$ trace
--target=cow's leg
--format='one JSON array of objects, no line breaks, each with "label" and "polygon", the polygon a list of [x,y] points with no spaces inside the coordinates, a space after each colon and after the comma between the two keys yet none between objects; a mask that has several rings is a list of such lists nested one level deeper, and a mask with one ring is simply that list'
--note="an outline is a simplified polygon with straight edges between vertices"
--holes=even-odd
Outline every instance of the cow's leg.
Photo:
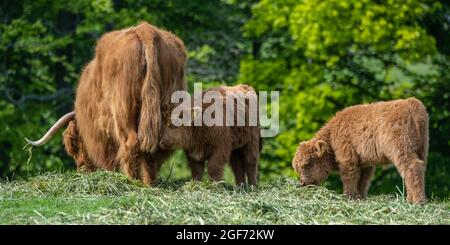
[{"label": "cow's leg", "polygon": [[358,188],[358,192],[359,198],[364,199],[367,197],[368,190],[370,186],[371,179],[375,171],[375,167],[373,166],[371,167],[369,167],[361,169],[361,175],[359,181]]},{"label": "cow's leg", "polygon": [[258,169],[259,159],[260,155],[259,146],[259,138],[257,141],[251,142],[242,149],[242,153],[246,172],[247,173],[248,183],[252,185],[257,185]]},{"label": "cow's leg", "polygon": [[188,164],[191,170],[192,178],[193,180],[200,181],[202,180],[203,175],[205,167],[205,161],[198,161],[188,156],[187,157]]},{"label": "cow's leg", "polygon": [[406,189],[407,195],[407,200],[412,203],[422,203],[426,202],[426,197],[424,185],[424,179],[426,168],[426,164],[424,161],[417,158],[398,157],[394,160],[394,164],[400,173],[405,182]]},{"label": "cow's leg", "polygon": [[240,150],[236,150],[232,152],[230,159],[230,163],[235,179],[236,185],[240,185],[245,183],[246,182],[245,177],[245,167],[241,158],[242,158],[242,154],[241,154]]},{"label": "cow's leg", "polygon": [[139,153],[138,143],[137,136],[136,132],[129,132],[126,138],[120,146],[118,150],[118,154],[117,156],[121,164],[121,169],[124,174],[130,179],[136,179],[138,171],[137,166],[140,166],[142,164],[141,160],[137,157]]},{"label": "cow's leg", "polygon": [[69,122],[69,123],[63,134],[63,140],[66,152],[74,159],[77,167],[77,171],[91,171],[96,170],[89,158],[86,149],[78,132],[75,119]]},{"label": "cow's leg", "polygon": [[149,186],[153,183],[154,179],[152,177],[152,171],[149,164],[147,163],[146,159],[141,159],[139,165],[140,163],[140,170],[141,178],[144,184]]},{"label": "cow's leg", "polygon": [[[147,160],[146,153],[140,150],[140,146],[137,133],[135,127],[131,124],[124,124],[123,122],[119,122],[121,126],[122,130],[119,130],[119,148],[117,152],[117,158],[120,163],[121,171],[130,179],[137,179],[140,177],[143,182],[147,185],[150,185],[155,180],[155,176],[154,176],[157,172],[158,164],[152,163],[148,163]],[[155,159],[158,159],[158,154],[154,153],[156,154]]]}]

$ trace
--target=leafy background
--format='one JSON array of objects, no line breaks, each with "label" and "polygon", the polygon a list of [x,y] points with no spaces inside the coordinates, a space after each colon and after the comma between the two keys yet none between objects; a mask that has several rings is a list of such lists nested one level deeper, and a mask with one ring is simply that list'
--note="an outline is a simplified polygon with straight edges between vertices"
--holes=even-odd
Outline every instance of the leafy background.
[{"label": "leafy background", "polygon": [[[260,166],[260,181],[265,182],[282,175],[295,176],[290,164],[292,156],[299,141],[308,139],[337,111],[349,105],[414,96],[422,100],[427,106],[430,116],[430,154],[425,187],[430,196],[449,197],[450,179],[450,6],[447,1],[391,0],[221,0],[200,1],[164,0],[135,1],[99,0],[58,1],[36,0],[4,0],[0,4],[0,178],[20,179],[55,170],[64,171],[74,169],[74,163],[64,151],[60,134],[43,147],[32,149],[32,159],[24,148],[24,137],[38,138],[63,114],[72,110],[76,83],[82,68],[92,57],[96,40],[107,31],[134,25],[143,20],[173,32],[183,39],[189,51],[188,80],[191,90],[193,82],[203,82],[204,87],[226,84],[247,83],[262,91],[280,90],[280,133],[277,137],[265,139]],[[402,187],[402,181],[395,168],[377,170],[371,189],[371,193],[390,192]],[[190,177],[182,152],[177,152],[164,166],[161,177],[182,179]],[[340,178],[335,174],[325,182],[325,186],[341,190]]]}]

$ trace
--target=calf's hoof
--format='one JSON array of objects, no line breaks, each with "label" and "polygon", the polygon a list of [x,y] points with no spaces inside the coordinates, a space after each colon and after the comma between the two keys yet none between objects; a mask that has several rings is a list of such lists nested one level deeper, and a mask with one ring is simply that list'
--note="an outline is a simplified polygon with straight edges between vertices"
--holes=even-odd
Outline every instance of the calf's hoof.
[{"label": "calf's hoof", "polygon": [[418,197],[414,197],[410,195],[407,196],[407,200],[409,203],[416,204],[423,204],[427,202],[426,196],[425,198],[424,196]]}]

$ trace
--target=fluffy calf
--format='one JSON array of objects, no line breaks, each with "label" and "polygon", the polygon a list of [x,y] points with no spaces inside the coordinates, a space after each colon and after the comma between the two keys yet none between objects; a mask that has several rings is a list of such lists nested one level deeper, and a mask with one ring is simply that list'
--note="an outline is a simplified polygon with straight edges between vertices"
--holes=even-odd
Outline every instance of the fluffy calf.
[{"label": "fluffy calf", "polygon": [[300,180],[302,185],[317,184],[326,179],[331,170],[339,170],[344,188],[344,194],[350,198],[365,198],[376,166],[390,163],[394,164],[405,182],[408,202],[421,203],[426,201],[424,189],[424,177],[426,168],[429,139],[428,132],[428,115],[423,104],[415,98],[404,99],[349,107],[341,111],[316,133],[314,138],[299,145],[292,162],[294,169],[301,175]]},{"label": "fluffy calf", "polygon": [[[224,166],[228,161],[232,168],[237,184],[246,183],[246,176],[249,184],[256,185],[261,144],[260,137],[260,129],[258,125],[249,125],[249,100],[254,99],[256,105],[257,97],[252,88],[246,85],[240,85],[232,87],[219,87],[210,89],[203,92],[203,97],[206,92],[213,91],[218,92],[222,99],[224,108],[227,100],[234,99],[233,104],[237,111],[241,110],[245,108],[245,126],[219,126],[215,125],[209,126],[202,124],[202,126],[174,126],[170,120],[164,120],[168,123],[163,128],[161,138],[159,145],[162,149],[174,150],[175,149],[181,149],[185,150],[192,173],[193,179],[198,180],[202,178],[205,166],[207,160],[207,171],[211,179],[215,181],[220,181],[223,177]],[[240,93],[242,95],[247,92],[254,92],[247,95],[246,103],[239,104],[235,97],[227,95]],[[193,110],[195,116],[198,113],[197,109],[204,112],[212,103],[203,103],[201,108],[192,106],[188,109]],[[231,116],[228,110],[224,109],[224,124],[227,116]],[[234,122],[237,123],[237,114],[233,114]]]}]

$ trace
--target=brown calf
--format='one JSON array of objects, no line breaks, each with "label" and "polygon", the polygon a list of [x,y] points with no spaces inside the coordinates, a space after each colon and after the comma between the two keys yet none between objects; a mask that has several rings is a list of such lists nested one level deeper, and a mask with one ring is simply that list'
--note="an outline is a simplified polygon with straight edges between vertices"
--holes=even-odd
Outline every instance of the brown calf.
[{"label": "brown calf", "polygon": [[341,111],[316,133],[314,138],[306,142],[300,143],[292,162],[294,169],[301,175],[300,182],[304,185],[317,184],[328,177],[331,170],[339,170],[344,187],[345,194],[350,198],[365,198],[375,169],[375,165],[393,163],[405,181],[407,193],[407,200],[414,203],[421,203],[426,201],[424,186],[424,178],[427,162],[429,138],[428,133],[428,115],[425,107],[420,101],[414,98],[404,99],[349,107]]},{"label": "brown calf", "polygon": [[[249,184],[256,185],[257,181],[258,165],[260,153],[260,129],[258,125],[252,126],[248,124],[249,110],[249,104],[246,99],[246,104],[238,104],[235,100],[233,103],[237,111],[245,108],[245,126],[183,126],[175,127],[170,120],[164,120],[168,123],[163,128],[161,138],[159,145],[162,149],[181,149],[185,150],[192,173],[193,179],[198,180],[202,178],[205,166],[207,160],[207,170],[209,175],[212,180],[217,181],[221,180],[223,176],[224,165],[229,162],[232,168],[237,184],[241,184],[246,182],[246,175]],[[213,88],[203,92],[203,96],[207,91],[214,91],[219,93],[223,99],[224,108],[230,97],[226,97],[226,93],[240,93],[253,92],[252,97],[257,101],[256,94],[252,88],[246,85],[239,85],[232,87],[223,87]],[[202,103],[202,111],[212,104],[210,103]],[[227,114],[227,110],[224,110],[224,119],[232,114]],[[188,109],[194,109],[194,115],[199,108],[192,107]],[[236,123],[237,118],[234,114],[234,122]]]}]

